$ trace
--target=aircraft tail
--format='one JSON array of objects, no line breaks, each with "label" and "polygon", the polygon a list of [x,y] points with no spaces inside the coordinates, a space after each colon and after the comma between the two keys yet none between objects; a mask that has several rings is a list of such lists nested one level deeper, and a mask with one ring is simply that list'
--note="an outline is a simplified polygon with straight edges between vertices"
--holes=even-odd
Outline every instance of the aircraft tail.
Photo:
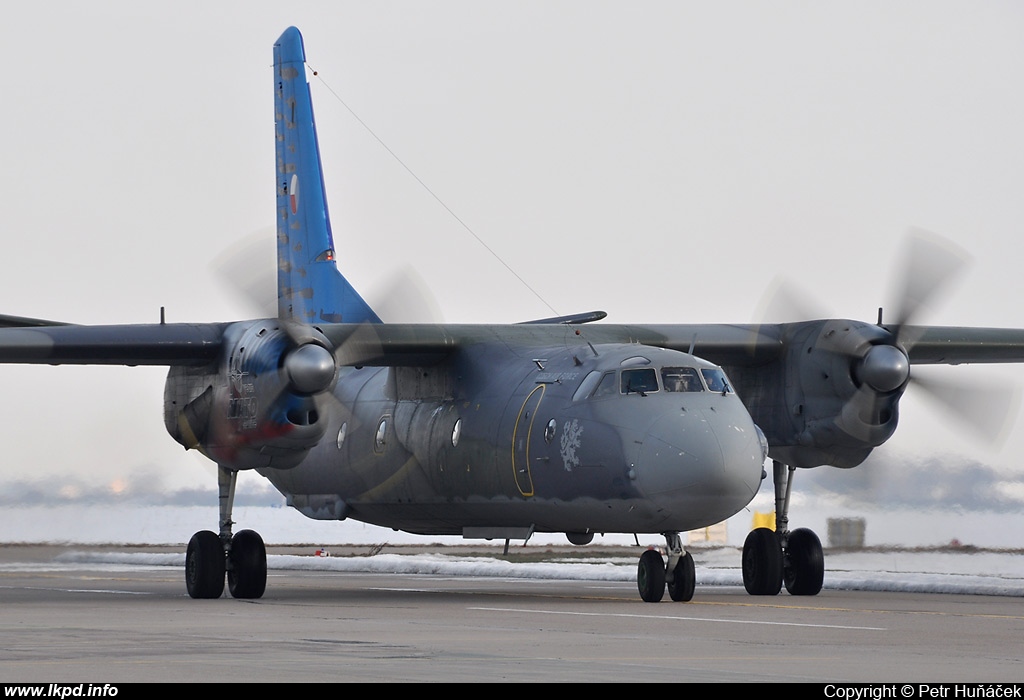
[{"label": "aircraft tail", "polygon": [[331,322],[361,323],[366,322],[379,323],[380,319],[339,271],[335,262],[335,249],[328,211],[315,124],[304,64],[305,60],[301,33],[294,27],[289,27],[274,45],[276,169],[277,181],[278,310],[280,318],[293,318],[308,323]]}]

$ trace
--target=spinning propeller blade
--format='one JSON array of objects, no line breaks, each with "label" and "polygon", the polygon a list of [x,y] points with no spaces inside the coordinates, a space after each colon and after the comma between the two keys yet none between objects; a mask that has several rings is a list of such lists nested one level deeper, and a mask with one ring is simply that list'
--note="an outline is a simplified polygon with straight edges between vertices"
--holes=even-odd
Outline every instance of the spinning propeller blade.
[{"label": "spinning propeller blade", "polygon": [[[1005,431],[1019,402],[1018,391],[1004,386],[970,384],[945,378],[922,376],[919,368],[911,370],[909,355],[916,340],[913,324],[938,300],[967,265],[970,256],[948,241],[921,229],[911,229],[906,236],[900,264],[894,277],[895,298],[888,309],[892,311],[892,318],[882,318],[881,327],[869,326],[853,333],[849,345],[850,372],[861,385],[844,410],[847,415],[868,415],[878,404],[878,399],[904,389],[910,384],[914,384],[987,441],[996,441]],[[776,279],[759,308],[761,317],[774,322],[820,319],[829,315],[814,311],[809,301],[812,295],[800,293],[789,283]]]}]

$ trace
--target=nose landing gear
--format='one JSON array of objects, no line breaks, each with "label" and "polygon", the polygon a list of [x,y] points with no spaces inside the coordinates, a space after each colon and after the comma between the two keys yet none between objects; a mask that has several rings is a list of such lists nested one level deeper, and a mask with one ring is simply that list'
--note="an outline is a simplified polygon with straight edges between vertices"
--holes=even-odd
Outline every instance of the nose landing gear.
[{"label": "nose landing gear", "polygon": [[638,566],[637,581],[638,588],[641,598],[646,602],[660,602],[664,596],[666,581],[666,570],[664,560],[659,552],[653,549],[648,549],[641,555]]},{"label": "nose landing gear", "polygon": [[639,592],[644,602],[661,602],[667,587],[671,600],[678,602],[686,602],[692,599],[695,588],[695,570],[692,554],[683,551],[681,539],[678,532],[665,532],[665,536],[669,555],[667,564],[659,552],[653,549],[648,549],[642,554],[638,565],[637,582]]}]

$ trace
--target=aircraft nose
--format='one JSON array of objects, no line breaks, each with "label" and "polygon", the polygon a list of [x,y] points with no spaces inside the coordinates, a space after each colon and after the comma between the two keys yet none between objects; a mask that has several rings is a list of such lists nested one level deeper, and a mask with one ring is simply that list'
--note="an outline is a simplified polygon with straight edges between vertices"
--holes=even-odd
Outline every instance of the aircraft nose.
[{"label": "aircraft nose", "polygon": [[[638,483],[644,493],[666,511],[669,518],[696,522],[699,527],[726,519],[747,505],[756,493],[760,485],[765,454],[757,429],[747,415],[746,420],[732,419],[708,407],[665,415],[652,424],[643,441],[635,469]],[[679,529],[690,529],[682,524]]]}]

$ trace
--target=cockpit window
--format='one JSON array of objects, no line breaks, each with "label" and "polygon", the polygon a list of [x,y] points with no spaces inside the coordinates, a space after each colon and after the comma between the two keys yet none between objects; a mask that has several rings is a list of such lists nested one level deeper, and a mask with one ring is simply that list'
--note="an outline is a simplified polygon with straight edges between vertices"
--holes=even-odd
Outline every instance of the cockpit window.
[{"label": "cockpit window", "polygon": [[662,383],[666,391],[671,392],[699,392],[704,391],[704,387],[695,368],[687,367],[666,367],[661,370],[662,379]]},{"label": "cockpit window", "polygon": [[734,393],[734,392],[724,373],[721,369],[702,369],[701,371],[708,386],[709,390],[724,393]]},{"label": "cockpit window", "polygon": [[609,372],[603,376],[597,388],[593,394],[593,398],[598,398],[610,396],[617,394],[616,385],[616,376],[614,372]]},{"label": "cockpit window", "polygon": [[575,402],[583,399],[589,396],[597,385],[601,378],[601,373],[597,369],[587,374],[575,392],[572,399]]},{"label": "cockpit window", "polygon": [[657,372],[652,368],[645,368],[641,369],[631,369],[623,370],[621,374],[620,391],[625,394],[634,393],[639,393],[642,395],[658,391]]}]

